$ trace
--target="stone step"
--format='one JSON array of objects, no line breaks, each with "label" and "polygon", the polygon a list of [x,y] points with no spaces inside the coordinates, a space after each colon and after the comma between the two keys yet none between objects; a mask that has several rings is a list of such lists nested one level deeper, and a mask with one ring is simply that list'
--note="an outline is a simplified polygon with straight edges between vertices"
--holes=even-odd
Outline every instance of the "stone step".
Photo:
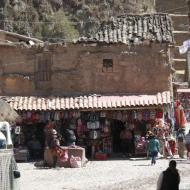
[{"label": "stone step", "polygon": [[176,70],[175,75],[174,73],[175,77],[175,81],[180,82],[185,82],[186,80],[186,75],[185,70]]},{"label": "stone step", "polygon": [[181,31],[175,30],[174,29],[173,34],[189,34],[190,36],[190,32],[188,31]]},{"label": "stone step", "polygon": [[174,39],[176,44],[174,45],[179,46],[181,46],[183,43],[185,41],[189,39],[190,39],[190,33],[174,33]]},{"label": "stone step", "polygon": [[188,14],[169,14],[169,16],[174,17],[188,17]]},{"label": "stone step", "polygon": [[186,15],[179,15],[181,16],[178,15],[170,17],[172,18],[173,26],[174,30],[183,30],[188,31],[189,23],[188,16]]},{"label": "stone step", "polygon": [[173,61],[173,66],[175,70],[186,70],[187,66],[187,62],[186,59],[173,59],[174,63]]}]

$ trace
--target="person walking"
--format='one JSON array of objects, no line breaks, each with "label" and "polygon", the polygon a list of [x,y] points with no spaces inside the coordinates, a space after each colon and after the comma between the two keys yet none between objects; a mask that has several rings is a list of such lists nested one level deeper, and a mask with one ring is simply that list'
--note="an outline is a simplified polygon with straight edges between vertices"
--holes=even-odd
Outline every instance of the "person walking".
[{"label": "person walking", "polygon": [[185,144],[187,151],[187,159],[190,160],[190,129],[189,132],[185,137]]},{"label": "person walking", "polygon": [[180,128],[177,133],[177,137],[178,147],[178,153],[180,158],[184,158],[185,150],[185,130],[182,128]]},{"label": "person walking", "polygon": [[160,149],[160,145],[158,139],[156,139],[154,135],[151,135],[149,138],[148,146],[148,150],[151,156],[151,165],[157,164],[156,163],[156,158]]},{"label": "person walking", "polygon": [[180,176],[178,170],[177,171],[176,166],[177,164],[175,160],[171,160],[169,163],[169,167],[164,171],[161,173],[158,179],[157,184],[157,190],[179,190],[180,178]]}]

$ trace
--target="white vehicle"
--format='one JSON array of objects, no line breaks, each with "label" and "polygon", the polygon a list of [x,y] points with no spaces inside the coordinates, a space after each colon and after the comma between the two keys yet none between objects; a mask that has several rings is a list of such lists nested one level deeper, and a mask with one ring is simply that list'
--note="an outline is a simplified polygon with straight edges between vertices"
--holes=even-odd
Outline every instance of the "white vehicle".
[{"label": "white vehicle", "polygon": [[0,190],[19,190],[19,181],[20,173],[18,170],[16,162],[14,158],[13,147],[11,136],[11,128],[9,123],[4,121],[5,122],[0,122],[0,177]]}]

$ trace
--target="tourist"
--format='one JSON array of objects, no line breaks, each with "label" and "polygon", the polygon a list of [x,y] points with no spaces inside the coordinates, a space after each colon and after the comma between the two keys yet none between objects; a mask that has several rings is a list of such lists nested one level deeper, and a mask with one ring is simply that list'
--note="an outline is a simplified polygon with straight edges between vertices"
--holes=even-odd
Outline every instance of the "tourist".
[{"label": "tourist", "polygon": [[180,128],[177,133],[178,148],[178,153],[180,158],[184,158],[185,150],[185,132],[184,128]]},{"label": "tourist", "polygon": [[179,190],[180,176],[177,169],[176,170],[176,165],[177,165],[175,160],[171,160],[169,164],[169,166],[166,170],[161,173],[158,179],[157,184],[157,190]]},{"label": "tourist", "polygon": [[190,160],[190,129],[189,132],[185,137],[185,144],[187,151],[187,159]]},{"label": "tourist", "polygon": [[149,138],[148,146],[148,150],[151,156],[151,165],[157,164],[156,163],[156,158],[160,149],[160,145],[158,140],[156,139],[154,135],[151,135]]}]

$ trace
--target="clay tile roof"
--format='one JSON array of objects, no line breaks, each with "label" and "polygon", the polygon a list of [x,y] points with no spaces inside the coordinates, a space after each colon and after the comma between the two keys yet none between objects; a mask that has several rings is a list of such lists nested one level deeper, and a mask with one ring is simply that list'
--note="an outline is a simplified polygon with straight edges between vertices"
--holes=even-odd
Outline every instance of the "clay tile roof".
[{"label": "clay tile roof", "polygon": [[115,18],[111,18],[110,21],[102,23],[100,28],[96,34],[90,38],[82,38],[78,41],[83,42],[99,42],[112,43],[137,44],[141,43],[146,40],[162,43],[172,43],[174,42],[174,38],[172,32],[173,28],[172,24],[172,20],[168,14],[146,14],[144,15],[128,15],[120,16]]},{"label": "clay tile roof", "polygon": [[170,104],[171,102],[170,94],[169,90],[164,92],[159,93],[152,95],[125,95],[117,96],[93,95],[74,97],[42,97],[32,96],[28,97],[16,96],[13,97],[7,96],[0,97],[10,104],[11,107],[16,110],[45,110],[43,111],[50,110],[63,110],[76,109],[74,110],[81,109],[89,109],[87,110],[94,109],[107,109],[122,108],[126,108],[134,106],[136,107],[141,106],[153,106],[157,105]]}]

